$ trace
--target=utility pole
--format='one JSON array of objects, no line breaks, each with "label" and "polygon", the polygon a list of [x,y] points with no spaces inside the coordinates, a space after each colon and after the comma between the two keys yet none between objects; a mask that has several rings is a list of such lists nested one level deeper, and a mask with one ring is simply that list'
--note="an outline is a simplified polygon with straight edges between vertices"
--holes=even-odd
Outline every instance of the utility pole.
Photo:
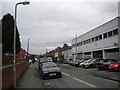
[{"label": "utility pole", "polygon": [[76,60],[78,58],[77,55],[77,34],[76,37]]},{"label": "utility pole", "polygon": [[46,55],[48,50],[46,47]]},{"label": "utility pole", "polygon": [[119,52],[118,55],[119,53],[118,59],[120,59],[120,0],[118,3],[118,44]]},{"label": "utility pole", "polygon": [[27,49],[27,56],[28,58],[29,50],[29,40],[28,38]]},{"label": "utility pole", "polygon": [[[118,3],[118,50],[119,48],[118,56],[118,60],[120,60],[120,0]],[[120,80],[120,73],[118,73],[118,77]],[[120,83],[118,83],[118,86],[120,86]],[[117,89],[120,90],[120,87]]]}]

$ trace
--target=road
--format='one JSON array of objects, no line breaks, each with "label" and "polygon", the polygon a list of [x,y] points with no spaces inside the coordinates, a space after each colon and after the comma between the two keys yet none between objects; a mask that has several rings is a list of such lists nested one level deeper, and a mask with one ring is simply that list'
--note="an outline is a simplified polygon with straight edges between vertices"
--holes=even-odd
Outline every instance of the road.
[{"label": "road", "polygon": [[71,65],[65,64],[60,64],[60,66],[62,73],[62,78],[57,78],[45,80],[41,80],[40,77],[40,76],[37,70],[37,63],[33,64],[32,63],[23,75],[17,82],[17,88],[118,88],[118,83],[117,81],[113,81],[108,79],[106,79],[99,77],[94,76],[89,73],[92,71],[94,70],[92,69],[83,69],[79,67],[69,66]]},{"label": "road", "polygon": [[118,88],[118,82],[102,78],[90,75],[88,72],[91,72],[89,71],[93,69],[84,69],[77,67],[71,66],[67,64],[63,64],[61,65],[60,66],[62,72],[62,76],[63,74],[62,78],[50,79],[46,80],[42,80],[43,86],[43,88]]}]

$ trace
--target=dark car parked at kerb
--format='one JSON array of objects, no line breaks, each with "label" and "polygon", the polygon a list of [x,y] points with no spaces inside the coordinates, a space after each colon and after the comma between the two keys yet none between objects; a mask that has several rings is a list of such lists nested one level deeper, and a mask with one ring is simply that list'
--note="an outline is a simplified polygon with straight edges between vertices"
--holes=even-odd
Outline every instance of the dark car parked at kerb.
[{"label": "dark car parked at kerb", "polygon": [[105,59],[105,60],[98,63],[97,66],[98,70],[108,70],[109,69],[109,65],[113,63],[116,63],[118,61],[114,59]]},{"label": "dark car parked at kerb", "polygon": [[42,63],[47,62],[53,62],[51,59],[47,58],[40,58],[38,64],[38,71]]},{"label": "dark car parked at kerb", "polygon": [[59,67],[56,63],[52,62],[43,62],[45,63],[41,63],[39,70],[41,79],[43,79],[43,80],[55,77],[61,78],[62,76],[62,75],[61,71]]}]

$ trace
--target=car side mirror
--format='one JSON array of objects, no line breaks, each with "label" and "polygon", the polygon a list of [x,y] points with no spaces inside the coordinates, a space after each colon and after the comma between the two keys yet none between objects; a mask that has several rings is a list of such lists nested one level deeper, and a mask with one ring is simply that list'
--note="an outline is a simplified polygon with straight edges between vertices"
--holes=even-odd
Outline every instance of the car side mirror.
[{"label": "car side mirror", "polygon": [[59,63],[57,66],[59,67]]}]

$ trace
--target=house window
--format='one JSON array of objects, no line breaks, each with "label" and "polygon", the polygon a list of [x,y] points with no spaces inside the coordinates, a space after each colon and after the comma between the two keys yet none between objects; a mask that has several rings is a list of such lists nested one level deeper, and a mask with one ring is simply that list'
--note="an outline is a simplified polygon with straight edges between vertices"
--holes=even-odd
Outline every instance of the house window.
[{"label": "house window", "polygon": [[118,29],[114,29],[116,30],[113,30],[113,35],[118,35]]},{"label": "house window", "polygon": [[108,31],[108,36],[111,37],[112,35],[112,31],[110,31],[109,33]]},{"label": "house window", "polygon": [[107,38],[107,33],[104,33],[103,36],[105,38]]}]

